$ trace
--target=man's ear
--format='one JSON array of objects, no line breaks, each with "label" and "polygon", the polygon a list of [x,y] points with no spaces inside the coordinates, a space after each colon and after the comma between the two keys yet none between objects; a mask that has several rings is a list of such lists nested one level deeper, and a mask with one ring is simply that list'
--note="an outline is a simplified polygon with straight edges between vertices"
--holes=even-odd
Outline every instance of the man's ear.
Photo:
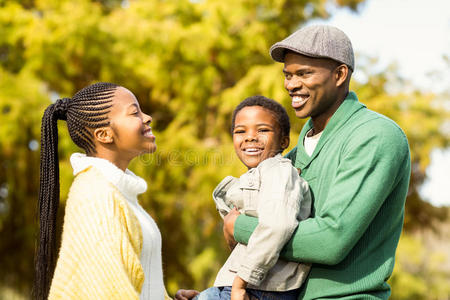
[{"label": "man's ear", "polygon": [[341,86],[346,80],[349,75],[349,70],[347,65],[343,64],[340,64],[335,70],[336,87],[337,86]]},{"label": "man's ear", "polygon": [[290,142],[290,138],[289,136],[285,136],[281,138],[281,145],[280,143],[282,150],[284,150],[289,146]]},{"label": "man's ear", "polygon": [[108,144],[113,143],[114,139],[113,138],[113,132],[111,128],[109,127],[102,127],[100,128],[96,128],[94,131],[94,138],[99,142],[104,144]]}]

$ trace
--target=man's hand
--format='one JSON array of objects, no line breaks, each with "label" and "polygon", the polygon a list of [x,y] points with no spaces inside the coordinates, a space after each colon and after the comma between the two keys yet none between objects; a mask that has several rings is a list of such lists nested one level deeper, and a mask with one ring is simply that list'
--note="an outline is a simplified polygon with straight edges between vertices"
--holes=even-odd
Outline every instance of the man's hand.
[{"label": "man's hand", "polygon": [[234,224],[237,218],[240,214],[236,208],[233,208],[224,218],[224,223],[223,228],[224,236],[231,251],[232,250],[233,250],[237,243],[234,238]]},{"label": "man's hand", "polygon": [[197,294],[198,296],[199,292],[195,290],[188,290],[180,289],[180,291],[179,289],[175,295],[174,299],[177,300],[188,300],[194,298]]}]

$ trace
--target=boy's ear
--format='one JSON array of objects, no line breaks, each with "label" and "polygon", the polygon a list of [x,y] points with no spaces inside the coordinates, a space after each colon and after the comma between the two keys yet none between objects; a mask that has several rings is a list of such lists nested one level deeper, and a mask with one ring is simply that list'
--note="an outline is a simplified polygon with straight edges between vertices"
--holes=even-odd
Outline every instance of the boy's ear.
[{"label": "boy's ear", "polygon": [[93,134],[95,139],[96,140],[101,143],[108,144],[112,143],[113,141],[113,132],[111,128],[109,127],[100,127],[102,128],[97,128],[95,129]]},{"label": "boy's ear", "polygon": [[281,138],[281,144],[280,144],[282,149],[285,150],[287,147],[288,149],[288,147],[290,143],[290,138],[289,136],[285,136]]}]

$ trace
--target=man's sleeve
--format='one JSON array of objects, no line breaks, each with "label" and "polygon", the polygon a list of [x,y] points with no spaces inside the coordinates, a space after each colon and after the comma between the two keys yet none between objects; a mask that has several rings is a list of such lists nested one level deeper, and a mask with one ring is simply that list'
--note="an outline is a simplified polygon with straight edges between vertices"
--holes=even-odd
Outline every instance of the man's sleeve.
[{"label": "man's sleeve", "polygon": [[[401,130],[394,125],[386,126],[374,126],[368,121],[357,133],[357,138],[350,136],[334,179],[330,184],[329,192],[324,205],[312,218],[302,221],[299,225],[291,240],[287,243],[281,254],[283,258],[293,261],[317,263],[333,265],[339,263],[351,250],[366,230],[378,212],[381,206],[401,178],[409,175],[409,150],[406,138]],[[239,216],[235,224],[235,240],[245,244],[258,221],[245,216]]]}]

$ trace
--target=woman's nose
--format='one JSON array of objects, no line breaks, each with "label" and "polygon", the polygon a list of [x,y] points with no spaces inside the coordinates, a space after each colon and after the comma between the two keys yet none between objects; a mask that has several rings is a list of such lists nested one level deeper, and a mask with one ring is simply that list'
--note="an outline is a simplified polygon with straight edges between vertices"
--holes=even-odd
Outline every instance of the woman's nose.
[{"label": "woman's nose", "polygon": [[151,116],[144,113],[143,114],[143,123],[146,124],[150,124],[152,122],[152,118]]}]

